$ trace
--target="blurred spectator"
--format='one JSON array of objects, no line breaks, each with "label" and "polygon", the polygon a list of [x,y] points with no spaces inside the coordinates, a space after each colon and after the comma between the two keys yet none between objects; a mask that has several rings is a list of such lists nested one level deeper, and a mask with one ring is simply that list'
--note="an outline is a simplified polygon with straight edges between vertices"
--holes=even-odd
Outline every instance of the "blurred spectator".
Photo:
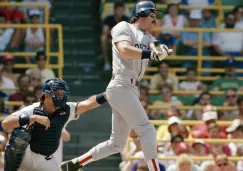
[{"label": "blurred spectator", "polygon": [[[168,130],[169,125],[167,124],[163,125],[160,125],[157,129],[157,140],[160,140],[164,138],[162,137],[168,137],[170,133],[169,132],[169,128]],[[165,114],[165,118],[164,119],[169,121],[169,118],[174,117],[180,118],[180,114],[181,116],[179,109],[175,108],[171,107],[173,108],[168,109]]]},{"label": "blurred spectator", "polygon": [[[243,160],[239,160],[237,163],[237,171],[242,171],[243,169]],[[243,146],[242,145],[238,147],[237,150],[237,156],[243,156]]]},{"label": "blurred spectator", "polygon": [[3,76],[10,78],[15,84],[16,86],[17,82],[17,79],[19,75],[19,73],[14,73],[14,63],[15,59],[13,55],[9,54],[8,54],[3,57],[3,61],[4,69]]},{"label": "blurred spectator", "polygon": [[[174,135],[178,135],[180,131],[181,120],[177,117],[175,116],[173,116],[168,119],[168,123],[167,130],[168,128],[168,133],[165,132],[165,135],[162,137],[161,137],[160,141],[161,139],[164,140],[170,140]],[[158,137],[158,134],[157,135]]]},{"label": "blurred spectator", "polygon": [[[222,56],[230,57],[230,56],[234,57],[238,56],[242,56],[243,46],[243,33],[241,32],[215,32],[213,36],[213,47],[215,51],[215,52]],[[240,29],[240,28],[236,23],[236,17],[234,13],[232,12],[230,12],[226,14],[225,20],[225,24],[222,25],[222,28],[233,29]]]},{"label": "blurred spectator", "polygon": [[[229,89],[225,91],[225,100],[223,106],[228,106],[233,107],[235,106],[236,108],[237,104],[237,95],[236,91],[232,89]],[[232,117],[238,113],[238,111],[236,110],[230,111],[226,110],[228,111],[224,111],[224,119],[228,120],[232,118]]]},{"label": "blurred spectator", "polygon": [[169,66],[167,62],[163,61],[162,60],[161,65],[160,63],[158,70],[159,68],[159,73],[156,74],[152,76],[151,80],[150,81],[150,89],[157,89],[162,85],[166,85],[164,84],[170,85],[173,89],[174,90],[178,90],[178,79],[176,75],[174,74],[169,73]]},{"label": "blurred spectator", "polygon": [[[177,134],[179,135],[174,135],[171,139],[170,143],[171,141],[171,143],[167,145],[167,146],[162,154],[160,154],[158,155],[162,157],[165,156],[174,156],[178,154],[176,154],[176,150],[177,144],[178,144],[182,142],[184,142],[184,138],[181,135]],[[171,165],[176,163],[175,162],[174,160],[160,160],[161,163],[167,168],[169,168],[167,167]]]},{"label": "blurred spectator", "polygon": [[186,80],[181,82],[179,85],[179,89],[187,91],[194,91],[198,90],[198,88],[201,83],[201,82],[196,80],[196,78],[197,72],[195,68],[191,67],[189,67],[188,69],[187,67],[186,76]]},{"label": "blurred spectator", "polygon": [[[4,69],[4,65],[0,64],[0,79],[1,85],[0,87],[5,88],[14,88],[12,89],[16,88],[14,82],[10,79],[12,78],[9,78],[3,75]],[[8,94],[8,95],[14,92],[13,90],[5,90],[7,91],[3,91]]]},{"label": "blurred spectator", "polygon": [[142,162],[144,163],[139,163],[136,171],[149,171],[148,167],[146,162]]},{"label": "blurred spectator", "polygon": [[144,109],[148,116],[150,120],[158,119],[157,118],[157,116],[153,115],[150,114],[150,110],[148,109],[148,105],[149,105],[148,101],[140,99],[140,101],[142,105],[144,108]]},{"label": "blurred spectator", "polygon": [[[161,93],[162,99],[163,100],[156,100],[153,104],[153,105],[166,107],[170,108],[171,107],[177,107],[177,108],[181,106],[183,106],[183,104],[178,100],[176,100],[172,99],[172,89],[167,85],[163,85],[165,86],[162,86],[160,93]],[[165,108],[160,110],[152,110],[151,113],[152,114],[156,113],[156,116],[163,116],[166,112]]]},{"label": "blurred spectator", "polygon": [[[197,56],[198,54],[198,36],[199,36],[197,32],[183,32],[181,36],[182,42],[185,48],[184,51],[184,55],[189,56]],[[190,27],[194,28],[198,28],[200,27],[200,23],[201,17],[202,19],[201,13],[198,9],[197,11],[193,11],[190,13],[190,17],[189,22]],[[211,45],[210,41],[210,37],[208,33],[203,33],[202,37],[203,39],[203,44],[202,42],[203,48],[202,56],[209,56],[209,48]],[[184,61],[182,65],[184,69],[192,66],[196,64],[196,61]],[[203,68],[211,68],[212,62],[210,61],[207,61],[203,62]]]},{"label": "blurred spectator", "polygon": [[[216,19],[214,15],[213,14],[212,10],[206,9],[204,9],[202,13],[202,17],[203,17],[201,20],[200,27],[203,28],[216,28]],[[208,32],[208,33],[210,37],[210,42],[212,41],[213,33],[214,32]]]},{"label": "blurred spectator", "polygon": [[[1,91],[0,92],[0,117],[6,117],[8,114],[8,110],[6,106],[5,105],[5,101],[4,100],[7,96],[7,94]],[[2,129],[1,125],[0,127],[0,131]]]},{"label": "blurred spectator", "polygon": [[[208,153],[213,153],[213,150],[220,150],[218,151],[222,150],[226,155],[231,156],[231,151],[227,143],[223,144],[224,143],[207,143],[206,145],[208,151],[209,149]],[[220,137],[221,130],[219,126],[216,125],[216,123],[210,123],[208,126],[207,130],[208,132],[208,138],[212,139],[216,139],[225,138],[227,137]]]},{"label": "blurred spectator", "polygon": [[35,96],[37,101],[40,101],[40,99],[42,96],[42,85],[39,85],[35,87],[34,88],[33,92]]},{"label": "blurred spectator", "polygon": [[238,25],[239,23],[242,27],[243,21],[243,6],[236,6],[233,10],[234,13],[236,17],[236,21]]},{"label": "blurred spectator", "polygon": [[183,138],[190,138],[188,139],[192,138],[192,134],[190,126],[186,126],[181,124],[180,126],[179,124],[180,129],[179,130],[179,134],[183,136]]},{"label": "blurred spectator", "polygon": [[42,75],[41,71],[37,68],[32,68],[28,74],[26,75],[29,75],[31,80],[30,86],[32,89],[37,86],[39,85],[43,85],[42,81],[41,78],[42,80]]},{"label": "blurred spectator", "polygon": [[[41,71],[42,75],[42,80],[41,78],[42,85],[46,80],[50,79],[55,78],[55,75],[52,69],[46,68],[46,63],[47,57],[44,51],[39,51],[41,52],[37,52],[36,55],[35,59],[37,64],[37,68]],[[26,72],[26,74],[28,74],[34,69],[28,69]]]},{"label": "blurred spectator", "polygon": [[[179,14],[179,9],[177,4],[168,4],[167,9],[168,11],[166,15],[165,14],[161,22],[161,27],[164,28],[185,28],[183,27],[188,26],[188,22],[187,18],[182,15]],[[172,36],[176,38],[179,38],[180,36],[180,32],[172,32]],[[163,35],[163,32],[162,33]]]},{"label": "blurred spectator", "polygon": [[[206,107],[206,106],[211,104],[211,101],[212,95],[207,91],[203,92],[202,92],[199,97],[195,99],[195,105],[193,106],[205,107]],[[194,120],[202,120],[202,115],[203,111],[201,110],[189,110],[187,113],[186,117],[189,119]]]},{"label": "blurred spectator", "polygon": [[239,120],[243,121],[243,96],[239,96],[241,97],[238,97],[237,101],[238,111],[237,115],[232,116],[232,119],[231,117],[232,121],[234,119],[241,119]]},{"label": "blurred spectator", "polygon": [[[19,88],[19,90],[15,93],[10,95],[9,97],[9,101],[24,101],[26,94],[29,93],[29,88],[31,81],[30,77],[28,75],[24,74],[23,74],[19,76],[17,80]],[[19,109],[20,106],[15,106],[14,108],[10,107],[9,108],[9,112],[11,113]]]},{"label": "blurred spectator", "polygon": [[198,166],[194,164],[193,165],[193,160],[191,158],[188,154],[181,154],[180,156],[179,154],[178,160],[177,158],[176,164],[170,165],[167,169],[167,171],[200,171],[200,170],[199,166]]},{"label": "blurred spectator", "polygon": [[204,156],[208,155],[206,153],[206,149],[205,142],[201,139],[195,139],[195,140],[192,145],[193,155],[196,156]]},{"label": "blurred spectator", "polygon": [[139,96],[140,100],[144,100],[148,102],[150,101],[149,92],[149,88],[145,86],[141,86],[139,87],[140,91],[140,98]]},{"label": "blurred spectator", "polygon": [[[18,10],[16,6],[6,6],[2,7],[1,5],[0,10],[0,12],[5,14],[5,15],[7,19],[8,23],[22,23],[23,19],[23,13],[19,10]],[[10,0],[5,0],[5,2],[10,3],[11,3]]]},{"label": "blurred spectator", "polygon": [[224,154],[219,154],[221,155],[217,155],[214,157],[214,161],[209,164],[205,167],[203,171],[237,171],[237,169],[234,164],[235,163],[233,163],[227,159],[229,158]]},{"label": "blurred spectator", "polygon": [[176,145],[176,152],[177,156],[182,154],[186,154],[190,155],[190,149],[189,145],[183,142],[179,143]]},{"label": "blurred spectator", "polygon": [[[43,28],[30,28],[30,27],[26,29],[25,30],[23,34],[24,34],[25,50],[25,52],[34,52],[43,51],[44,49],[45,36]],[[30,23],[31,24],[40,24],[40,18],[39,20],[40,12],[41,11],[34,9],[33,9],[29,11]],[[25,58],[25,62],[28,63],[34,63],[35,60],[34,57],[30,57],[26,56]]]},{"label": "blurred spectator", "polygon": [[[146,168],[148,168],[146,162],[144,160],[140,160],[140,161],[134,163],[132,168],[131,171],[150,171]],[[160,171],[166,171],[165,167],[160,163],[159,164]]]},{"label": "blurred spectator", "polygon": [[214,0],[181,0],[181,2],[183,5],[198,6],[206,6],[213,5],[214,4]]},{"label": "blurred spectator", "polygon": [[214,16],[212,11],[208,9],[204,9],[202,13],[202,17],[200,25],[201,28],[216,28],[216,25],[215,16]]},{"label": "blurred spectator", "polygon": [[[28,12],[33,9],[38,9],[40,12],[40,23],[43,23],[44,21],[44,9],[43,7],[35,6],[29,7],[31,6],[23,6],[18,8],[23,12],[25,21],[28,21]],[[50,0],[21,0],[23,4],[24,3],[30,3],[28,2],[35,3],[44,3],[48,5],[49,11],[49,17],[50,19],[52,4],[51,6]],[[17,1],[19,0],[14,0]]]},{"label": "blurred spectator", "polygon": [[[192,128],[193,137],[196,138],[208,138],[208,126],[212,123],[217,123],[215,122],[219,119],[218,118],[217,114],[216,109],[211,108],[213,109],[206,111],[204,111],[202,118],[202,119],[204,122],[204,124],[202,125],[194,125]],[[220,136],[222,138],[226,138],[226,135],[224,131],[226,131],[222,128],[221,127]],[[204,109],[205,110],[206,106]],[[200,118],[199,120],[201,120]]]},{"label": "blurred spectator", "polygon": [[160,37],[159,38],[160,43],[163,44],[167,45],[168,48],[173,49],[173,53],[172,51],[171,55],[175,55],[176,53],[176,39],[173,37],[172,36],[171,31],[162,31],[162,33]]},{"label": "blurred spectator", "polygon": [[213,82],[211,88],[213,90],[219,90],[224,91],[228,89],[241,90],[243,89],[243,81],[238,79],[239,78],[235,77],[236,62],[233,58],[229,58],[224,62],[225,68],[225,77],[222,77],[214,81]]},{"label": "blurred spectator", "polygon": [[31,105],[36,102],[37,102],[35,95],[32,93],[27,93],[24,98],[24,102],[23,100],[24,104],[22,105],[21,105],[19,109],[21,109],[27,106]]},{"label": "blurred spectator", "polygon": [[[237,139],[242,139],[243,137],[243,125],[240,119],[235,119],[234,121],[233,119],[231,126],[229,126],[226,130],[229,135],[230,133],[230,137],[228,138]],[[241,143],[235,143],[231,142],[230,144],[229,142],[229,147],[231,151],[232,156],[238,155],[237,154],[237,147],[243,144]]]},{"label": "blurred spectator", "polygon": [[[7,46],[10,42],[13,34],[14,33],[14,29],[12,28],[0,28],[0,52],[2,52],[6,50]],[[7,19],[5,15],[5,14],[0,12],[0,24],[7,24]]]},{"label": "blurred spectator", "polygon": [[104,70],[110,70],[111,68],[110,59],[108,58],[111,58],[111,52],[109,52],[109,48],[111,44],[111,31],[114,26],[118,23],[122,21],[127,21],[127,23],[129,19],[125,15],[125,6],[123,2],[119,2],[119,1],[114,3],[114,15],[110,16],[107,17],[104,21],[103,30],[101,38],[102,56],[103,54],[105,64],[104,66]]}]

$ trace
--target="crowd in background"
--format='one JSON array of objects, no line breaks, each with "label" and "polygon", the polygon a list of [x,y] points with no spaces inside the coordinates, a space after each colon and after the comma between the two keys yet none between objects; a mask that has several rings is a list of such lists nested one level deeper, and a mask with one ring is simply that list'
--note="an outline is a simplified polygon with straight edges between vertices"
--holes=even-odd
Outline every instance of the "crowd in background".
[{"label": "crowd in background", "polygon": [[[0,52],[8,52],[6,55],[0,56],[0,87],[4,88],[0,92],[0,116],[5,117],[10,114],[27,106],[39,101],[39,100],[42,95],[42,86],[47,79],[54,78],[56,75],[53,70],[46,67],[47,63],[47,56],[45,53],[45,30],[42,28],[33,28],[30,27],[26,28],[0,28]],[[0,24],[13,24],[22,23],[39,24],[44,23],[44,8],[36,6],[29,7],[25,6],[18,7],[16,6],[0,6]],[[3,154],[5,146],[8,141],[9,132],[0,128],[0,170],[3,170],[4,164]],[[46,3],[48,6],[51,15],[51,2],[48,0],[20,0],[16,1],[4,0],[0,0],[0,3],[4,2],[8,3],[21,2]],[[19,69],[14,67],[15,64],[20,64],[22,63],[37,64],[35,68]],[[32,52],[36,55],[21,57],[12,55],[11,52]],[[9,101],[24,102],[20,105],[11,106],[4,104]],[[69,133],[65,133],[64,140],[68,140]]]},{"label": "crowd in background", "polygon": [[[203,56],[222,56],[227,57],[225,61],[214,63],[211,61],[203,61],[202,68],[224,68],[225,72],[217,79],[211,82],[204,82],[196,79],[197,73],[197,64],[196,60],[188,61],[163,61],[156,65],[150,64],[159,68],[157,73],[146,72],[147,75],[151,75],[151,79],[142,82],[140,89],[141,93],[140,100],[151,120],[167,120],[167,125],[156,126],[157,130],[158,149],[159,157],[170,156],[178,156],[177,160],[160,160],[160,170],[177,171],[223,171],[234,170],[243,171],[243,165],[242,161],[232,162],[228,160],[228,156],[242,156],[243,143],[206,143],[201,138],[218,139],[243,139],[243,97],[237,94],[237,91],[241,91],[243,87],[243,82],[240,78],[243,73],[236,73],[236,68],[242,68],[242,63],[236,60],[238,56],[243,56],[243,32],[205,32],[203,35]],[[243,29],[243,6],[237,6],[231,11],[225,12],[224,21],[217,27],[216,19],[219,13],[216,11],[206,9],[202,10],[198,9],[184,10],[179,9],[181,3],[182,5],[201,6],[208,6],[216,3],[212,0],[198,0],[164,1],[163,0],[156,3],[166,3],[167,7],[164,15],[161,20],[157,20],[156,26],[162,28],[160,32],[151,32],[161,43],[166,45],[174,50],[173,55],[198,56],[198,32],[169,31],[163,30],[165,28],[214,28]],[[102,54],[105,60],[104,71],[111,71],[111,53],[110,49],[111,38],[110,31],[120,21],[129,21],[130,16],[125,13],[125,2],[138,2],[136,1],[113,1],[108,2],[114,2],[114,15],[107,16],[104,20],[102,36],[101,37],[102,47]],[[143,158],[143,153],[141,147],[140,140],[135,131],[132,131],[126,148],[121,154],[123,160],[120,166],[120,170],[125,171],[149,171],[144,160],[128,160],[131,156]],[[177,77],[183,73],[176,74],[168,72],[175,67],[186,68],[185,76],[185,80],[181,81]],[[186,91],[201,91],[202,93],[189,96],[172,94],[177,90]],[[193,161],[190,156],[213,156],[214,161]],[[192,126],[183,125],[183,120],[202,120],[205,124]],[[191,106],[198,106],[203,108],[203,110],[181,110],[180,107],[184,105]],[[232,121],[232,125],[228,126],[218,126],[215,122],[221,120],[228,120]],[[220,111],[214,106],[229,106],[236,107],[237,110]],[[170,109],[151,110],[147,107],[150,105],[166,107]],[[211,90],[225,91],[223,95],[216,95],[210,94]],[[150,95],[149,90],[158,90],[159,95]],[[188,143],[184,142],[184,139],[194,139],[194,142]],[[213,75],[212,73],[202,73],[202,76],[208,76]]]}]

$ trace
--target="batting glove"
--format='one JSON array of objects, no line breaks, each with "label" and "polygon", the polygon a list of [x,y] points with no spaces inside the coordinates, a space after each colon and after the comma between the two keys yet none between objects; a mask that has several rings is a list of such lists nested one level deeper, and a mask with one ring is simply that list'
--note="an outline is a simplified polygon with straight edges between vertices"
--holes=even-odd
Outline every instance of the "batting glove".
[{"label": "batting glove", "polygon": [[160,61],[159,57],[155,51],[151,51],[150,58],[151,60]]},{"label": "batting glove", "polygon": [[164,59],[173,52],[173,49],[169,49],[166,45],[162,44],[163,45],[160,45],[161,52],[161,56],[160,54],[159,57],[160,61]]}]

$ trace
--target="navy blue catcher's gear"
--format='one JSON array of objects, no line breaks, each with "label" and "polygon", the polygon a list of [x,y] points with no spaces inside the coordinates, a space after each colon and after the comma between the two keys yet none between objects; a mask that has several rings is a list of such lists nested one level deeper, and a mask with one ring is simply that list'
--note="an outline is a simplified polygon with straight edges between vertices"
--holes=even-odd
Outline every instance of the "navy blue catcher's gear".
[{"label": "navy blue catcher's gear", "polygon": [[[50,79],[45,82],[42,90],[42,94],[50,94],[52,97],[53,103],[56,108],[59,107],[65,107],[67,100],[69,92],[69,88],[67,84],[64,80],[57,78],[53,78],[55,79]],[[55,91],[60,90],[62,91],[57,92]]]},{"label": "navy blue catcher's gear", "polygon": [[48,117],[50,121],[50,127],[46,130],[45,131],[45,126],[36,122],[30,126],[31,131],[31,135],[30,148],[33,152],[46,156],[52,155],[58,148],[60,139],[61,137],[62,130],[70,115],[70,107],[71,106],[67,105],[62,109],[57,109],[54,113],[50,114],[47,114],[42,108],[38,107],[34,108],[33,113],[35,115],[39,115]]},{"label": "navy blue catcher's gear", "polygon": [[25,128],[21,127],[19,128],[17,128],[12,131],[8,144],[6,146],[4,156],[4,171],[17,171],[17,170],[20,166],[25,154],[25,151],[29,144],[31,138],[30,131]]},{"label": "navy blue catcher's gear", "polygon": [[150,15],[151,11],[157,12],[156,13],[157,20],[158,19],[162,17],[162,11],[161,11],[157,9],[156,10],[156,5],[151,1],[141,1],[136,4],[135,5],[133,8],[133,16],[140,17],[148,17]]}]

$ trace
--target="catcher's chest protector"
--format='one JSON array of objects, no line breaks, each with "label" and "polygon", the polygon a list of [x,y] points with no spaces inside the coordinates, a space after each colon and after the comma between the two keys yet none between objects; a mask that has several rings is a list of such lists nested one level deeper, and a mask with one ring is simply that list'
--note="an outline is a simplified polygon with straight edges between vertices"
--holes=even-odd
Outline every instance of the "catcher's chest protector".
[{"label": "catcher's chest protector", "polygon": [[50,127],[46,130],[45,131],[45,126],[35,122],[31,128],[31,135],[30,148],[33,152],[46,156],[52,155],[57,149],[58,148],[62,130],[65,124],[68,120],[70,113],[70,106],[66,105],[64,109],[65,110],[58,110],[54,113],[52,114],[48,114],[43,110],[39,107],[35,107],[33,114],[39,115],[46,116],[49,118],[50,122]]}]

